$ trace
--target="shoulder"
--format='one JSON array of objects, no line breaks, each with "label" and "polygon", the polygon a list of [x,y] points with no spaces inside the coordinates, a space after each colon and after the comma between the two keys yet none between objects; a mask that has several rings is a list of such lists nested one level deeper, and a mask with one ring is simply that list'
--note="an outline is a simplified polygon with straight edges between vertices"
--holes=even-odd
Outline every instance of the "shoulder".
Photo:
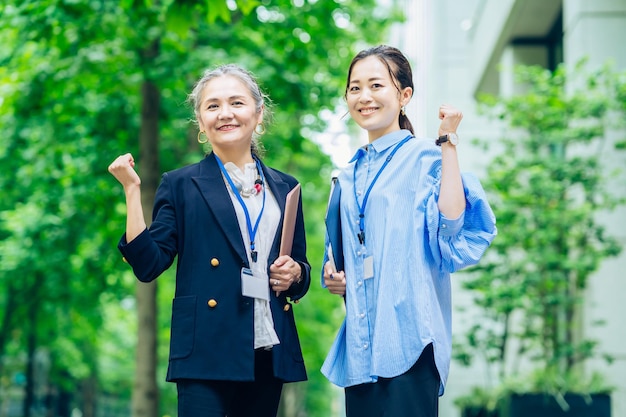
[{"label": "shoulder", "polygon": [[200,172],[201,164],[205,163],[205,158],[204,160],[188,165],[171,170],[164,172],[162,175],[163,180],[168,179],[166,180],[173,181],[177,181],[189,178],[195,176]]},{"label": "shoulder", "polygon": [[431,175],[437,176],[437,174],[441,166],[441,148],[435,144],[434,139],[426,138],[416,138],[408,142],[403,151],[404,158],[403,165],[412,167],[427,172]]},{"label": "shoulder", "polygon": [[299,181],[293,176],[276,169],[263,164],[264,171],[266,175],[272,176],[272,179],[277,182],[285,182],[288,184],[290,189],[296,186]]},{"label": "shoulder", "polygon": [[441,157],[441,148],[435,144],[435,139],[429,138],[419,138],[417,137],[407,143],[407,148],[411,150],[412,152],[416,152],[421,155],[431,155],[434,157]]}]

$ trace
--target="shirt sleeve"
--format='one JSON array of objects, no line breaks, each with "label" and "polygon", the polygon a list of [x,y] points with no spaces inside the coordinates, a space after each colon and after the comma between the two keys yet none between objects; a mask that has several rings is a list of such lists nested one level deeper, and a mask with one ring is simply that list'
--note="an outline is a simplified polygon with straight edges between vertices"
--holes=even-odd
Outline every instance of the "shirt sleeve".
[{"label": "shirt sleeve", "polygon": [[462,177],[466,202],[466,210],[456,219],[448,219],[438,210],[439,182],[427,202],[427,225],[430,250],[433,257],[442,272],[452,273],[468,266],[476,264],[490,245],[497,232],[495,216],[488,202],[483,188],[478,179],[473,174],[463,173]]}]

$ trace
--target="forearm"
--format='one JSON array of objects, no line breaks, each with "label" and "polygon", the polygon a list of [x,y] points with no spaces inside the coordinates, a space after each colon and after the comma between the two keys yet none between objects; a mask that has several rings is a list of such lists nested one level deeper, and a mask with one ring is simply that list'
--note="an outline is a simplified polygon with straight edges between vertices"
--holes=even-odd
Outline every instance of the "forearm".
[{"label": "forearm", "polygon": [[461,176],[456,147],[448,143],[442,144],[442,172],[438,205],[440,211],[446,218],[455,219],[459,217],[465,209],[466,202],[462,180]]},{"label": "forearm", "polygon": [[141,192],[139,184],[134,184],[124,188],[126,199],[127,210],[126,233],[126,238],[127,242],[130,242],[137,237],[140,233],[144,231],[147,227],[145,222],[141,200]]}]

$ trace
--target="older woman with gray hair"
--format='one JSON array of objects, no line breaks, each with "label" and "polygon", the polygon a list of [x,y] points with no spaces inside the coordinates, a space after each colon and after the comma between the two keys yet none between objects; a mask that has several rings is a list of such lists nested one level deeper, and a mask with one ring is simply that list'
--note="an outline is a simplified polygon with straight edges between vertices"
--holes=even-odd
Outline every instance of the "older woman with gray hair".
[{"label": "older woman with gray hair", "polygon": [[[266,166],[261,160],[258,137],[265,132],[265,120],[269,114],[268,101],[251,73],[235,65],[225,65],[205,72],[189,96],[199,129],[198,142],[209,144],[212,150],[200,162],[163,174],[155,199],[152,223],[148,229],[143,216],[140,193],[141,180],[134,168],[135,162],[132,154],[121,155],[110,164],[109,170],[124,187],[127,210],[126,230],[117,246],[141,282],[149,282],[155,279],[177,259],[175,294],[172,307],[171,338],[167,380],[178,385],[178,417],[276,417],[283,383],[306,380],[306,373],[291,304],[305,295],[310,286],[310,266],[307,259],[302,204],[298,199],[292,243],[281,242],[287,194],[299,184],[294,177]],[[281,243],[291,246],[290,254],[280,255]]]}]

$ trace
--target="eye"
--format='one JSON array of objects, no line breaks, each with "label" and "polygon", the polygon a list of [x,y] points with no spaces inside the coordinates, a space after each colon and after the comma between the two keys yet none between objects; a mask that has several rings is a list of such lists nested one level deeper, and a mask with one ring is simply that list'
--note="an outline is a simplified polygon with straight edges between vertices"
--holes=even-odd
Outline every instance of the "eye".
[{"label": "eye", "polygon": [[213,110],[218,108],[217,104],[211,103],[212,104],[208,104],[206,107],[207,110]]},{"label": "eye", "polygon": [[383,86],[383,85],[379,83],[374,83],[373,85],[372,83],[372,87],[373,89],[382,88]]},{"label": "eye", "polygon": [[244,102],[237,100],[235,101],[233,101],[232,105],[236,106],[240,106],[244,105]]},{"label": "eye", "polygon": [[359,87],[355,86],[351,86],[353,87],[350,87],[349,91],[351,92],[355,92],[359,91]]}]

